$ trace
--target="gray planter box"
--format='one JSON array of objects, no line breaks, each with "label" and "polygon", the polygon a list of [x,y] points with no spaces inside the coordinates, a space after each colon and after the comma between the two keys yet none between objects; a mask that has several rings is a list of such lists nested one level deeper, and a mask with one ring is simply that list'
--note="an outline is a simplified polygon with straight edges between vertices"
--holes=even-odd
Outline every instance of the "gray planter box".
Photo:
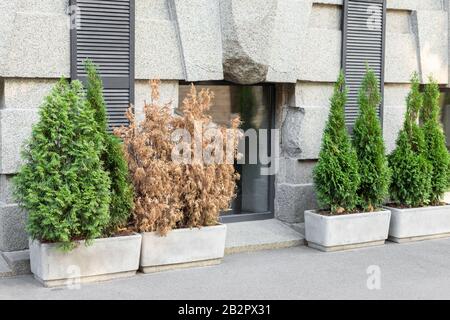
[{"label": "gray planter box", "polygon": [[220,263],[224,255],[226,232],[226,225],[218,225],[216,226],[188,229],[178,229],[170,231],[166,236],[162,237],[153,232],[142,234],[142,242],[140,266],[141,271],[145,273],[149,273],[179,268],[212,265]]},{"label": "gray planter box", "polygon": [[306,241],[310,247],[323,251],[337,251],[385,244],[388,235],[390,216],[390,211],[385,210],[369,213],[362,213],[334,216],[325,216],[318,214],[314,211],[305,211],[305,221]]},{"label": "gray planter box", "polygon": [[450,205],[444,206],[429,207],[400,209],[388,207],[386,208],[392,212],[389,233],[389,240],[399,243],[446,237],[450,237]]},{"label": "gray planter box", "polygon": [[50,287],[66,285],[73,285],[79,283],[108,280],[116,278],[120,278],[134,275],[139,267],[139,261],[142,236],[139,234],[129,236],[96,239],[90,246],[85,246],[85,241],[80,241],[78,246],[73,250],[69,252],[64,252],[54,243],[48,244],[30,240],[30,256],[31,270],[37,280],[41,282],[44,286]]}]

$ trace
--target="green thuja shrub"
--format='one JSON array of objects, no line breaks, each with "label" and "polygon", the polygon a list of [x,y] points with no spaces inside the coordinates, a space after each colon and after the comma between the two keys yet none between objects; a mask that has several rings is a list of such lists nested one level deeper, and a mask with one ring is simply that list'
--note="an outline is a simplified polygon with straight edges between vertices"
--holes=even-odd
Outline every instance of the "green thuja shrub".
[{"label": "green thuja shrub", "polygon": [[358,171],[358,165],[357,156],[352,144],[345,124],[344,109],[347,97],[347,89],[345,85],[344,75],[341,73],[334,88],[334,93],[330,101],[331,105],[329,116],[323,136],[321,149],[318,162],[314,170],[314,178],[316,193],[320,204],[325,207],[329,208],[333,214],[353,211],[358,204],[357,190],[359,186],[360,179]]},{"label": "green thuja shrub", "polygon": [[134,199],[133,189],[128,174],[128,167],[124,155],[121,140],[108,132],[107,118],[105,102],[103,96],[103,84],[94,64],[88,59],[85,64],[86,72],[88,76],[87,89],[87,99],[94,111],[96,121],[98,125],[98,130],[105,140],[105,148],[101,155],[106,171],[108,171],[111,179],[111,187],[110,222],[107,228],[106,233],[110,234],[116,232],[118,228],[124,227],[127,223],[133,208],[133,197]]},{"label": "green thuja shrub", "polygon": [[359,164],[359,170],[361,181],[358,191],[358,195],[360,200],[360,204],[365,211],[372,211],[381,206],[387,196],[390,182],[390,172],[386,155],[381,126],[377,112],[377,108],[381,102],[381,95],[379,89],[378,82],[375,73],[369,69],[366,74],[361,87],[358,100],[360,112],[354,127],[353,137],[353,141],[356,151]]},{"label": "green thuja shrub", "polygon": [[76,240],[87,240],[87,245],[92,240],[102,235],[103,229],[109,223],[110,185],[109,175],[104,170],[100,155],[104,149],[104,138],[98,131],[92,110],[86,102],[81,84],[78,80],[68,84],[63,78],[46,98],[40,110],[40,120],[33,128],[31,137],[23,152],[24,163],[14,180],[16,198],[28,212],[27,230],[32,238],[45,242],[59,242],[64,249],[72,249]]},{"label": "green thuja shrub", "polygon": [[440,94],[438,85],[431,77],[429,83],[425,86],[423,106],[420,115],[425,140],[426,156],[432,167],[431,183],[430,202],[431,205],[438,205],[442,196],[448,187],[449,168],[450,162],[449,154],[446,145],[445,136],[440,121],[440,113],[439,100]]},{"label": "green thuja shrub", "polygon": [[412,87],[407,99],[407,109],[403,127],[400,131],[396,143],[396,148],[388,158],[390,167],[392,171],[392,180],[390,188],[390,194],[393,201],[402,206],[413,207],[419,207],[427,204],[429,198],[431,186],[431,173],[432,168],[426,156],[426,146],[424,134],[418,123],[418,119],[419,113],[423,105],[423,96],[420,91],[420,86],[417,74],[412,77]]}]

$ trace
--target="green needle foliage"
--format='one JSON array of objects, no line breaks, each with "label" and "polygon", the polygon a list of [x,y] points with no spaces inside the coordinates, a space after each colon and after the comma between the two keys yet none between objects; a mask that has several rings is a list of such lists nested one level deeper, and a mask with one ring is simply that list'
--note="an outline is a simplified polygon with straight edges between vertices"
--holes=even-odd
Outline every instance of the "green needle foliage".
[{"label": "green needle foliage", "polygon": [[446,145],[445,136],[440,121],[440,113],[439,100],[440,94],[438,84],[430,76],[429,83],[425,87],[423,108],[420,114],[423,132],[424,132],[427,158],[432,167],[430,202],[431,205],[438,205],[443,194],[448,187],[449,168],[450,162],[449,154]]},{"label": "green needle foliage", "polygon": [[360,199],[360,203],[364,210],[368,211],[372,211],[381,206],[388,194],[390,182],[390,171],[385,153],[385,148],[383,139],[381,126],[377,112],[377,108],[381,102],[381,96],[376,76],[373,70],[368,69],[362,84],[359,94],[359,104],[360,112],[355,124],[353,140],[359,163],[359,171],[361,179],[361,183],[358,190],[358,195]]},{"label": "green needle foliage", "polygon": [[95,114],[95,118],[98,125],[98,130],[105,141],[105,149],[101,156],[105,166],[106,171],[109,172],[111,179],[111,187],[110,222],[105,233],[111,234],[115,232],[120,228],[126,225],[133,209],[134,198],[133,189],[128,176],[128,166],[124,156],[121,140],[108,132],[106,107],[103,95],[103,84],[94,64],[88,60],[85,63],[85,68],[88,76],[87,91],[87,98]]},{"label": "green needle foliage", "polygon": [[32,238],[45,242],[60,242],[63,249],[69,250],[74,247],[74,240],[87,240],[87,244],[101,235],[109,220],[110,184],[108,173],[104,171],[100,155],[104,149],[104,138],[98,132],[93,113],[85,99],[82,85],[78,80],[69,85],[63,78],[46,98],[40,110],[40,121],[33,127],[32,136],[23,152],[24,163],[14,180],[17,199],[28,212],[27,230]]},{"label": "green needle foliage", "polygon": [[334,93],[330,101],[331,105],[329,116],[323,136],[321,149],[318,162],[314,170],[314,179],[317,196],[321,205],[330,208],[333,214],[349,212],[354,210],[358,202],[357,191],[360,181],[358,170],[358,165],[357,156],[352,144],[345,125],[344,109],[347,97],[347,89],[342,71],[334,88]]},{"label": "green needle foliage", "polygon": [[392,171],[392,182],[390,188],[390,194],[393,201],[400,205],[410,207],[419,207],[427,204],[429,198],[431,186],[431,176],[432,168],[427,159],[426,152],[426,146],[424,134],[418,123],[418,117],[423,105],[423,96],[420,91],[420,86],[417,74],[414,74],[412,80],[412,87],[407,99],[407,110],[403,127],[400,131],[396,144],[396,148],[389,157],[389,164]]}]

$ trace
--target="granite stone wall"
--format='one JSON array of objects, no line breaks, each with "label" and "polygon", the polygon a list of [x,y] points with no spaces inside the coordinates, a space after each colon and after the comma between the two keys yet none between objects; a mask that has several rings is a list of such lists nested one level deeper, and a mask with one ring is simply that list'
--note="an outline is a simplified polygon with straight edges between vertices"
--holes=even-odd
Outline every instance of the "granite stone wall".
[{"label": "granite stone wall", "polygon": [[[311,173],[318,156],[322,132],[328,113],[328,100],[341,65],[342,13],[342,0],[136,0],[136,111],[141,118],[143,102],[150,99],[149,78],[163,79],[161,100],[178,104],[178,81],[227,80],[243,84],[262,82],[277,82],[277,128],[281,129],[280,142],[281,149],[280,170],[276,177],[275,216],[285,222],[302,222],[303,210],[317,207]],[[25,214],[12,199],[10,179],[20,167],[20,147],[30,133],[32,124],[38,120],[38,109],[43,98],[61,76],[70,76],[70,32],[67,0],[0,0],[0,251],[15,251],[27,248],[27,239],[24,229]],[[405,110],[405,98],[409,88],[408,82],[412,72],[418,71],[423,83],[431,73],[442,85],[448,85],[449,20],[447,0],[387,0],[386,76],[383,127],[388,150],[392,150]]]}]

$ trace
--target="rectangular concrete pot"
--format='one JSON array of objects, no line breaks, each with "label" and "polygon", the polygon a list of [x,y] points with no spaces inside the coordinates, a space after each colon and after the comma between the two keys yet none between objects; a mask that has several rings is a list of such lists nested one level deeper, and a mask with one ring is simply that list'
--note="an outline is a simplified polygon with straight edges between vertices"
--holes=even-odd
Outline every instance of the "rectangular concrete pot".
[{"label": "rectangular concrete pot", "polygon": [[142,238],[140,234],[133,234],[135,235],[97,239],[89,246],[86,246],[84,241],[80,241],[77,247],[71,251],[65,252],[59,248],[57,243],[42,243],[36,240],[30,240],[30,256],[31,270],[37,280],[41,282],[44,286],[50,287],[66,285],[73,285],[79,283],[108,280],[116,278],[120,278],[134,275],[139,267],[141,243]]},{"label": "rectangular concrete pot", "polygon": [[390,211],[386,210],[369,213],[360,213],[344,215],[327,216],[321,215],[312,210],[310,211],[305,211],[305,224],[306,240],[309,246],[322,251],[337,251],[385,244],[388,235],[390,216]]},{"label": "rectangular concrete pot", "polygon": [[427,207],[402,209],[387,207],[386,208],[392,212],[389,233],[389,240],[399,243],[446,237],[450,237],[450,205],[444,206],[433,206]]},{"label": "rectangular concrete pot", "polygon": [[178,229],[170,231],[167,235],[162,237],[153,232],[147,233],[143,233],[140,264],[141,271],[145,273],[149,273],[179,268],[212,265],[220,263],[224,255],[226,232],[226,225],[221,225],[189,229]]}]

